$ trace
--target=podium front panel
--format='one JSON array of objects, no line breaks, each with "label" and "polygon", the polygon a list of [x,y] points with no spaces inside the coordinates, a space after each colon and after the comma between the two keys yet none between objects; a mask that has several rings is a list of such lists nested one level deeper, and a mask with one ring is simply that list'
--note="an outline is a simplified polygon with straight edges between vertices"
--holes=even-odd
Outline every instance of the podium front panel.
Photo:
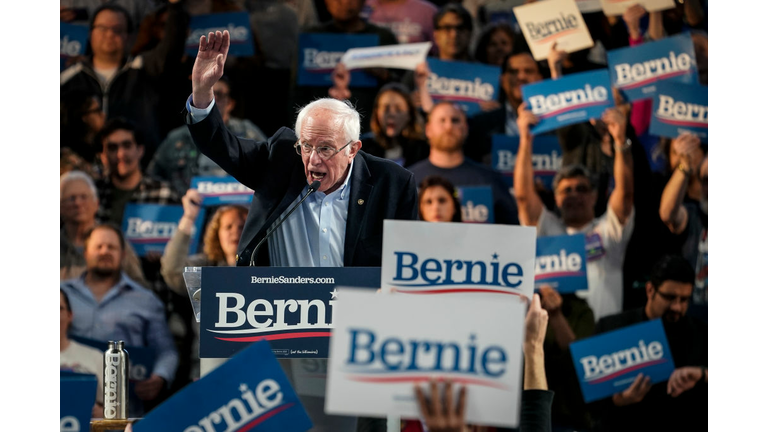
[{"label": "podium front panel", "polygon": [[255,341],[264,339],[270,342],[274,355],[279,358],[327,358],[336,300],[336,286],[380,289],[381,268],[377,267],[296,268],[292,267],[203,267],[201,283],[200,358],[228,358]]}]

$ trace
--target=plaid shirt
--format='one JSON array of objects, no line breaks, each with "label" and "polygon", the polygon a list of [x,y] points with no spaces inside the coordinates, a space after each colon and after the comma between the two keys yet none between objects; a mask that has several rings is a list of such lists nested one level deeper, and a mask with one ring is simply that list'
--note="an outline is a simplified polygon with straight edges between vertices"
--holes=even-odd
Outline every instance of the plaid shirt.
[{"label": "plaid shirt", "polygon": [[[171,204],[180,204],[181,199],[168,183],[156,180],[148,176],[144,175],[141,181],[132,194],[128,202],[132,203]],[[112,219],[113,215],[112,197],[114,188],[108,175],[105,178],[96,182],[99,198],[99,208],[95,218],[101,222],[106,222]],[[122,221],[122,215],[120,215],[120,221]]]}]

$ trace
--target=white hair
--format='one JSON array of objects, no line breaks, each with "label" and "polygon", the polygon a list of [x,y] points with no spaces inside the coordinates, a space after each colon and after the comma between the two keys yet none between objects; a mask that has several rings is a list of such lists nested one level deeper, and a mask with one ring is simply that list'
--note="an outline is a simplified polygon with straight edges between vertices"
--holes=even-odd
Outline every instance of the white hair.
[{"label": "white hair", "polygon": [[91,177],[83,171],[74,170],[64,173],[60,178],[60,192],[62,195],[66,185],[74,181],[84,181],[91,191],[93,199],[96,199],[98,196],[96,187]]},{"label": "white hair", "polygon": [[[331,98],[321,98],[310,103],[301,108],[298,113],[295,125],[295,133],[300,142],[302,139],[301,134],[303,121],[310,112],[319,111],[329,111],[339,124],[339,128],[343,133],[345,144],[350,141],[358,141],[360,136],[360,114],[349,101],[342,101]],[[349,154],[351,147],[346,147],[346,154]]]}]

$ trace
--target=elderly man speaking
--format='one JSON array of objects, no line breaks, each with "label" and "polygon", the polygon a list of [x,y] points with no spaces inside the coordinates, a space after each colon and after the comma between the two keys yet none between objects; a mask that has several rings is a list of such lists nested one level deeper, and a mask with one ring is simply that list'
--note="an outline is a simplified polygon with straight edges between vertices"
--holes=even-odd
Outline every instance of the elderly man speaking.
[{"label": "elderly man speaking", "polygon": [[[213,86],[222,75],[230,41],[229,33],[225,31],[201,36],[199,50],[192,72],[192,96],[187,100],[188,125],[195,143],[200,150],[243,184],[254,190],[253,200],[239,245],[238,265],[248,265],[255,248],[265,238],[266,234],[306,196],[310,194],[300,205],[275,231],[254,257],[255,264],[262,266],[303,266],[308,267],[381,266],[383,219],[415,219],[417,214],[415,181],[413,175],[394,163],[360,152],[360,116],[350,103],[329,99],[319,99],[303,107],[296,118],[295,131],[283,127],[266,142],[256,142],[236,137],[227,130],[214,103]],[[315,182],[319,182],[316,192],[311,193]]]}]

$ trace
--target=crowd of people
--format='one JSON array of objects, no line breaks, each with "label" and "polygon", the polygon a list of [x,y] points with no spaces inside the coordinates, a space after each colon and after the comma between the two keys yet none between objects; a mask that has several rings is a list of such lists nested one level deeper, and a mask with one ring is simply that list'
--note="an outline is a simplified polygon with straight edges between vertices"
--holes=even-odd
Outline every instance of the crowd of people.
[{"label": "crowd of people", "polygon": [[[707,144],[691,133],[665,138],[649,134],[651,107],[649,99],[628,103],[615,91],[616,106],[606,109],[602,117],[551,131],[562,148],[562,164],[550,186],[535,178],[532,156],[537,137],[530,130],[539,120],[523,101],[521,86],[607,66],[606,52],[689,32],[695,49],[699,83],[707,86],[707,0],[687,0],[670,9],[650,13],[637,4],[618,17],[596,12],[582,14],[596,46],[570,54],[553,47],[547,59],[536,62],[510,11],[518,3],[501,0],[446,1],[422,0],[61,0],[61,21],[87,26],[89,35],[85,56],[70,58],[61,75],[61,367],[100,375],[96,353],[70,336],[151,347],[157,354],[153,371],[137,383],[132,414],[139,417],[200,376],[199,333],[182,278],[183,267],[247,265],[256,240],[312,181],[319,180],[320,190],[255,258],[258,265],[321,266],[381,266],[382,219],[419,219],[431,222],[462,222],[458,187],[490,186],[495,223],[535,226],[539,237],[583,233],[590,243],[587,267],[588,290],[569,295],[549,286],[540,289],[540,307],[549,314],[543,347],[547,389],[551,390],[551,429],[558,431],[647,430],[660,427],[654,419],[660,415],[678,430],[705,430],[707,418]],[[299,86],[296,76],[300,34],[377,34],[381,45],[432,41],[431,58],[499,67],[499,98],[482,103],[479,114],[468,115],[452,101],[434,101],[426,88],[430,70],[425,62],[412,71],[380,68],[364,69],[376,87],[350,87],[350,72],[340,63],[331,74],[332,86]],[[627,390],[595,403],[584,403],[569,348],[571,342],[658,317],[663,324],[677,368],[668,381],[652,385],[640,375]],[[120,227],[129,203],[181,205],[184,213],[163,253],[138,255]],[[197,57],[185,53],[190,17],[235,10],[249,13],[255,54],[239,58],[226,55],[227,33],[201,41]],[[228,175],[257,191],[251,209],[230,204],[206,213],[201,245],[192,245],[192,232],[202,208],[202,197],[191,185],[192,177]],[[326,262],[279,246],[305,240],[286,231],[305,224],[310,236],[320,233],[310,209],[323,204],[343,208],[344,219],[321,244],[341,244],[344,250]],[[512,189],[491,165],[492,136],[499,134],[519,138]],[[344,118],[346,139],[335,143],[338,125],[318,127],[326,117]],[[423,430],[421,423],[405,423],[403,430]],[[239,142],[260,142],[240,152]],[[358,182],[372,185],[359,196]],[[254,213],[254,208],[270,209],[269,216]],[[362,218],[361,201],[371,206]],[[362,232],[350,242],[351,228]]]}]

